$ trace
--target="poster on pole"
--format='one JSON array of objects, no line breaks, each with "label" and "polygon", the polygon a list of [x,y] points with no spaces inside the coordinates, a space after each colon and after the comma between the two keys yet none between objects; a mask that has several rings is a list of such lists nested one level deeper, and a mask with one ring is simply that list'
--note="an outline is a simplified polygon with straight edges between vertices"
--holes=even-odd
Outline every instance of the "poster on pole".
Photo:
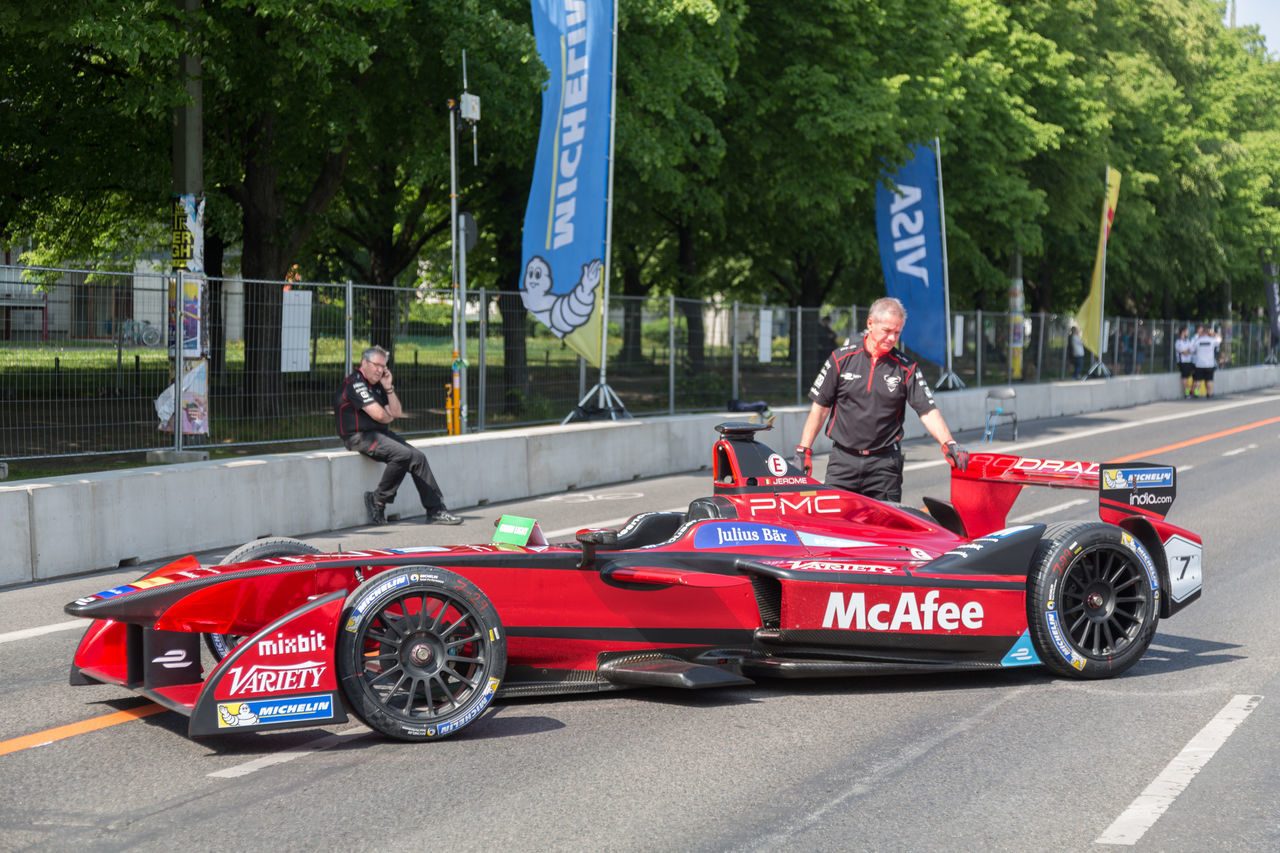
[{"label": "poster on pole", "polygon": [[600,366],[603,299],[601,288],[607,246],[608,190],[614,15],[613,0],[532,0],[534,34],[540,58],[549,70],[549,81],[543,95],[539,144],[523,227],[521,295],[527,310],[593,366]]},{"label": "poster on pole", "polygon": [[932,148],[925,144],[915,144],[905,165],[889,178],[891,186],[882,181],[876,189],[876,222],[879,247],[887,294],[897,298],[904,304],[909,316],[901,338],[903,344],[924,358],[938,365],[946,365],[947,319],[948,310],[943,265],[944,253],[936,159]]}]

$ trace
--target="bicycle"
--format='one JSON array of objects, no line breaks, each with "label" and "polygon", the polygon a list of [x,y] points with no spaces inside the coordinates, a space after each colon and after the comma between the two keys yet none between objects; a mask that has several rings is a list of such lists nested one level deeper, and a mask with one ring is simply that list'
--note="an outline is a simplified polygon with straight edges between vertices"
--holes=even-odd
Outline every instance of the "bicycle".
[{"label": "bicycle", "polygon": [[163,340],[160,330],[151,325],[149,321],[139,321],[131,319],[121,320],[118,338],[120,345],[141,345],[151,348],[159,346]]}]

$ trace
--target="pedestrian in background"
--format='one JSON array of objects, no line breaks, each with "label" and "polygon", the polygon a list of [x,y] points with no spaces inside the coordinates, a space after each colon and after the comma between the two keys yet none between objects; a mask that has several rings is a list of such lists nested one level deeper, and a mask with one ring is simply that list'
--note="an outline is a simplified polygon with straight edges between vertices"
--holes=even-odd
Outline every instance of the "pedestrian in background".
[{"label": "pedestrian in background", "polygon": [[1195,349],[1194,358],[1193,379],[1203,391],[1203,397],[1212,398],[1213,394],[1213,382],[1217,364],[1218,350],[1221,344],[1221,337],[1209,327],[1201,325],[1194,341]]},{"label": "pedestrian in background", "polygon": [[867,321],[867,330],[861,339],[834,351],[825,362],[808,393],[812,402],[792,464],[808,475],[812,472],[812,445],[823,425],[834,446],[827,468],[826,485],[840,487],[883,501],[901,501],[904,457],[901,450],[906,406],[909,402],[952,466],[964,471],[969,455],[953,438],[918,366],[895,347],[908,315],[900,300],[885,296],[872,304]]},{"label": "pedestrian in background", "polygon": [[360,366],[344,379],[337,392],[334,404],[338,433],[347,449],[358,452],[386,465],[376,490],[363,493],[369,524],[376,525],[386,524],[385,506],[394,501],[399,486],[407,473],[412,477],[426,514],[425,522],[454,525],[462,523],[462,519],[448,511],[425,455],[388,427],[391,422],[403,415],[403,409],[395,388],[386,350],[376,345],[363,351]]},{"label": "pedestrian in background", "polygon": [[1078,380],[1083,377],[1083,367],[1085,351],[1084,343],[1078,325],[1071,323],[1068,343],[1069,351],[1074,370],[1074,378]]},{"label": "pedestrian in background", "polygon": [[1189,327],[1183,327],[1180,331],[1179,336],[1175,342],[1175,351],[1185,399],[1192,398],[1194,363],[1196,348],[1190,333]]}]

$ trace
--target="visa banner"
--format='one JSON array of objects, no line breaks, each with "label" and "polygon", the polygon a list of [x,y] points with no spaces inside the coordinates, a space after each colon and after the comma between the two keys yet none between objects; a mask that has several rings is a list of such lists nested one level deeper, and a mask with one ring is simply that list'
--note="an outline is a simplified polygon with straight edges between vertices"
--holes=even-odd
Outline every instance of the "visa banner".
[{"label": "visa banner", "polygon": [[594,366],[600,363],[603,261],[606,252],[613,50],[613,0],[532,0],[533,28],[539,55],[551,74],[543,97],[539,144],[523,227],[521,292],[527,310]]},{"label": "visa banner", "polygon": [[903,344],[924,358],[938,365],[946,365],[947,325],[948,310],[943,265],[942,227],[935,155],[930,145],[912,145],[910,158],[890,179],[896,190],[879,183],[876,193],[876,226],[887,295],[900,299],[909,314],[901,339]]}]

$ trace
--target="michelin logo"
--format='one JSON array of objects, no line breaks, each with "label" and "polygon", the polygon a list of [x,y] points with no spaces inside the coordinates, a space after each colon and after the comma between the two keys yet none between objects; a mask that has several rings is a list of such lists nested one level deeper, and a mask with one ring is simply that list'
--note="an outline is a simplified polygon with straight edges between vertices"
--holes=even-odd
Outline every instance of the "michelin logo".
[{"label": "michelin logo", "polygon": [[313,695],[292,697],[286,700],[261,700],[217,704],[218,728],[249,727],[277,723],[294,723],[333,719],[334,705],[332,697],[328,695]]},{"label": "michelin logo", "polygon": [[1103,489],[1126,489],[1172,487],[1174,483],[1174,469],[1170,467],[1159,468],[1117,469],[1105,471],[1104,476]]}]

